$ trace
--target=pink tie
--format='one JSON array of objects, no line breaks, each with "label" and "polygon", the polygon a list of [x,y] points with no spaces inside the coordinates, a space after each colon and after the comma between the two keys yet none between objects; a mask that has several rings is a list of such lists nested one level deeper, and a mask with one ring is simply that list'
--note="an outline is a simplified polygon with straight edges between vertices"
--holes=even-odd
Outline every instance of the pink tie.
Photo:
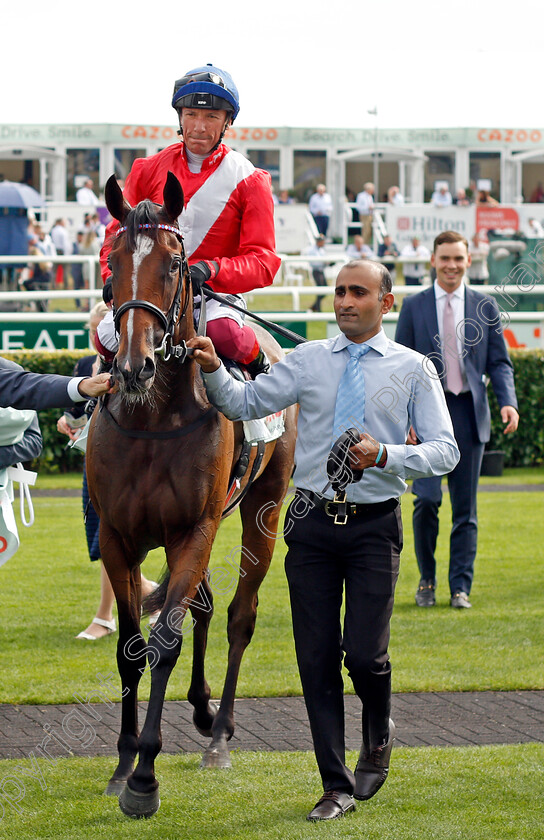
[{"label": "pink tie", "polygon": [[443,349],[446,368],[446,389],[456,395],[461,392],[463,385],[463,381],[458,352],[454,313],[451,301],[453,294],[448,294],[446,300],[443,321],[443,337],[444,347]]}]

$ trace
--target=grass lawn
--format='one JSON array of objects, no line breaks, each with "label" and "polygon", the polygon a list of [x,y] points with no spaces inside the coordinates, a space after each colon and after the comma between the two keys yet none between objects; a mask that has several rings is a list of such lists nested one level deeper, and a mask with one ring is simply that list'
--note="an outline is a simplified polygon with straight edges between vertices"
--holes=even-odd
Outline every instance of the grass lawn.
[{"label": "grass lawn", "polygon": [[[6,813],[0,821],[0,839],[4,840],[134,840],[203,840],[309,840],[318,837],[347,840],[378,838],[389,840],[541,840],[543,823],[542,788],[543,745],[532,744],[508,747],[397,749],[393,753],[390,777],[381,792],[369,802],[358,803],[356,812],[330,823],[310,824],[304,819],[318,797],[320,785],[313,755],[306,753],[235,753],[232,771],[199,771],[197,755],[159,756],[158,763],[162,803],[154,818],[135,822],[122,814],[115,799],[101,795],[112,768],[112,759],[61,758],[55,763],[40,760],[42,779],[22,774],[15,762],[0,762],[0,779],[16,778],[20,788],[6,784],[6,791],[20,799],[18,813],[5,798],[1,800]],[[353,766],[357,755],[351,752],[348,763]],[[18,765],[30,766],[28,760]]]},{"label": "grass lawn", "polygon": [[[393,619],[391,646],[394,691],[505,689],[544,688],[543,602],[541,595],[544,584],[542,498],[540,493],[507,492],[479,494],[480,544],[470,611],[453,611],[448,605],[447,570],[447,522],[451,518],[447,493],[441,511],[444,524],[439,543],[437,608],[418,611],[413,602],[418,579],[411,534],[411,494],[403,498],[405,545]],[[0,702],[45,703],[71,702],[74,693],[87,693],[96,687],[96,672],[116,671],[116,635],[92,644],[74,638],[89,623],[98,602],[99,568],[87,560],[79,498],[35,497],[36,523],[31,529],[19,528],[22,544],[18,554],[2,567],[2,601],[0,607]],[[270,573],[261,588],[257,630],[242,665],[238,696],[292,695],[301,693],[292,640],[287,590],[283,569],[284,544],[279,541]],[[226,664],[226,610],[231,594],[216,594],[216,611],[210,634],[207,675],[215,697],[220,693]],[[239,544],[239,523],[237,514],[222,525],[212,556],[213,569]],[[191,645],[186,643],[168,689],[167,699],[185,699],[188,682]],[[146,577],[157,578],[163,565],[163,551],[154,552],[145,562]],[[38,486],[58,484],[65,476],[40,476]],[[147,697],[148,677],[141,682],[141,697]],[[80,487],[78,475],[73,486]]]}]

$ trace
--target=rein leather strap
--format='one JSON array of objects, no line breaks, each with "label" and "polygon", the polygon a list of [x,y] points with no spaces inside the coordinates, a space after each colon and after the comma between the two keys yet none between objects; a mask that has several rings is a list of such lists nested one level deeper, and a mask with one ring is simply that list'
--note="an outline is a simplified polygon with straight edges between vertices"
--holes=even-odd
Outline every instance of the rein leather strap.
[{"label": "rein leather strap", "polygon": [[206,296],[219,301],[221,303],[232,308],[237,311],[249,316],[266,327],[276,332],[296,344],[302,344],[307,342],[307,339],[292,331],[259,316],[254,313],[231,302],[223,296],[212,291],[208,286],[204,285],[201,290]]}]

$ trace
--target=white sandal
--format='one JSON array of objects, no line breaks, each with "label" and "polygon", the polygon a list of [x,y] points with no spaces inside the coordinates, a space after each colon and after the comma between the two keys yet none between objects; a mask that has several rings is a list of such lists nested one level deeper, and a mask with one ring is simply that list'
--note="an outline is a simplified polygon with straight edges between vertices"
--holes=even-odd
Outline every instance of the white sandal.
[{"label": "white sandal", "polygon": [[114,619],[110,620],[106,620],[95,616],[91,622],[104,627],[108,630],[108,633],[104,634],[104,636],[98,637],[84,631],[80,632],[76,637],[77,638],[92,641],[108,636],[116,631],[116,623]]}]

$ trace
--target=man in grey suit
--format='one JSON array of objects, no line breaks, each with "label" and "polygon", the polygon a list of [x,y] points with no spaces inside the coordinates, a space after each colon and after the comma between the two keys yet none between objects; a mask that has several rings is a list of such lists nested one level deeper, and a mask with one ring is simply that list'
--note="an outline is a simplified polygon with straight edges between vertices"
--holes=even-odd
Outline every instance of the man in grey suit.
[{"label": "man in grey suit", "polygon": [[110,390],[110,373],[104,373],[91,377],[74,377],[51,374],[43,374],[28,372],[14,362],[0,357],[0,406],[21,409],[43,410],[50,408],[63,408],[77,402],[82,402],[106,393]]},{"label": "man in grey suit", "polygon": [[[431,263],[437,272],[434,284],[420,293],[405,297],[396,330],[396,341],[420,352],[432,360],[441,378],[461,457],[457,467],[447,476],[452,510],[449,575],[451,607],[469,608],[477,545],[477,488],[484,448],[490,437],[491,424],[486,381],[489,377],[499,405],[505,433],[515,432],[519,422],[513,372],[502,331],[499,308],[493,299],[465,285],[466,271],[471,262],[467,240],[455,231],[444,231],[435,239]],[[440,476],[413,480],[413,492],[416,496],[413,515],[415,551],[421,577],[416,597],[416,605],[426,607],[435,605],[436,571],[435,552],[439,526],[438,513],[442,497]],[[419,443],[411,431],[408,443]]]}]

